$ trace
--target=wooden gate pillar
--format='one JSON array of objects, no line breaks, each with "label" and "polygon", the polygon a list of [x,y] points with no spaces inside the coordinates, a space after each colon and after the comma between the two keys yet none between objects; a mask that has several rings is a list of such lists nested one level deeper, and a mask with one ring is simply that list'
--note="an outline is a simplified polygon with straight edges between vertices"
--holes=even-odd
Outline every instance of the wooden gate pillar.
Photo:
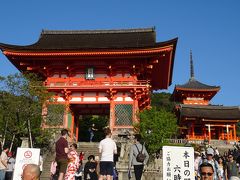
[{"label": "wooden gate pillar", "polygon": [[115,104],[113,100],[110,100],[110,112],[109,127],[112,131],[113,130],[115,122],[115,113],[114,108],[115,110]]}]

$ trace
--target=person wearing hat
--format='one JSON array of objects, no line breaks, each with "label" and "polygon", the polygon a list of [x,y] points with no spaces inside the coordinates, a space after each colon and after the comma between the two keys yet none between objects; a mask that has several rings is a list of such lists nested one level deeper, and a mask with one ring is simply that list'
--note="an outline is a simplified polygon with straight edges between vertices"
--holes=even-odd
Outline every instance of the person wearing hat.
[{"label": "person wearing hat", "polygon": [[[202,158],[199,163],[199,167],[200,167],[202,163],[207,163],[211,164],[214,170],[214,176],[213,176],[214,178],[212,179],[217,180],[222,180],[221,176],[221,172],[220,171],[218,162],[214,159],[213,158],[214,154],[214,150],[211,148],[207,148],[206,155],[206,159],[203,160]],[[200,172],[198,172],[198,176],[200,179]],[[199,169],[200,171],[200,168]]]},{"label": "person wearing hat", "polygon": [[67,154],[69,150],[68,147],[68,140],[67,142],[68,130],[66,129],[62,129],[61,132],[61,137],[57,140],[56,145],[56,155],[57,169],[57,173],[59,173],[58,180],[63,180],[67,167],[68,163],[68,158]]}]

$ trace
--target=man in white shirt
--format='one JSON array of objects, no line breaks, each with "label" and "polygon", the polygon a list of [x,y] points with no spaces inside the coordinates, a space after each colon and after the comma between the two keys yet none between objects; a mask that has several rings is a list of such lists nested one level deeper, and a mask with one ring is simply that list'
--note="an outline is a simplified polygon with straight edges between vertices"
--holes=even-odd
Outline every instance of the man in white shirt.
[{"label": "man in white shirt", "polygon": [[104,132],[106,137],[101,142],[100,140],[99,149],[99,153],[101,154],[100,167],[100,175],[99,180],[103,180],[103,178],[109,180],[111,180],[113,175],[114,161],[114,154],[117,154],[117,147],[115,142],[111,139],[111,134],[112,136],[111,130],[108,128],[106,128]]},{"label": "man in white shirt", "polygon": [[5,180],[5,176],[6,170],[8,166],[7,161],[8,161],[8,157],[7,154],[9,150],[9,148],[5,146],[4,145],[3,150],[0,157],[0,180]]}]

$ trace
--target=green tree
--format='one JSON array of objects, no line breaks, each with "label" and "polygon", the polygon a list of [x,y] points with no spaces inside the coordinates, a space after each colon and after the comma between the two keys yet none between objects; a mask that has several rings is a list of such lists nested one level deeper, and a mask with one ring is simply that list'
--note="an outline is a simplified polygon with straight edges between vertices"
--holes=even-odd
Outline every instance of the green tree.
[{"label": "green tree", "polygon": [[151,105],[152,107],[156,107],[158,109],[165,109],[167,111],[172,112],[174,108],[175,104],[175,103],[171,101],[171,95],[172,94],[163,92],[161,93],[152,93],[151,96]]},{"label": "green tree", "polygon": [[170,138],[176,133],[177,129],[177,122],[174,114],[165,110],[165,109],[158,109],[154,107],[152,109],[148,110],[144,110],[143,112],[139,113],[140,122],[137,124],[135,126],[137,130],[141,135],[147,147],[150,154],[157,152],[162,146],[166,141],[167,138]]},{"label": "green tree", "polygon": [[13,74],[15,75],[10,75],[4,78],[2,76],[0,79],[0,123],[1,127],[0,129],[3,139],[3,143],[6,141],[14,141],[14,138],[18,139],[21,137],[29,137],[31,147],[40,147],[43,145],[48,145],[50,141],[44,141],[52,139],[49,137],[50,133],[42,130],[41,128],[42,118],[42,107],[45,102],[52,96],[43,85],[43,81],[33,74]]}]

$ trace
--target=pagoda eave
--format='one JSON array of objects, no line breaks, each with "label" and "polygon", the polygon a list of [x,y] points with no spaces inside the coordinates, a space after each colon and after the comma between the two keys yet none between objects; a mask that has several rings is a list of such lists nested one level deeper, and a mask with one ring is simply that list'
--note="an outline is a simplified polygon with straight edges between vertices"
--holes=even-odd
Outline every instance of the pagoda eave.
[{"label": "pagoda eave", "polygon": [[176,92],[181,91],[187,91],[190,92],[188,91],[193,92],[204,92],[202,93],[207,92],[218,92],[220,89],[220,87],[215,87],[217,88],[207,89],[196,89],[182,88],[176,88],[175,90]]}]

